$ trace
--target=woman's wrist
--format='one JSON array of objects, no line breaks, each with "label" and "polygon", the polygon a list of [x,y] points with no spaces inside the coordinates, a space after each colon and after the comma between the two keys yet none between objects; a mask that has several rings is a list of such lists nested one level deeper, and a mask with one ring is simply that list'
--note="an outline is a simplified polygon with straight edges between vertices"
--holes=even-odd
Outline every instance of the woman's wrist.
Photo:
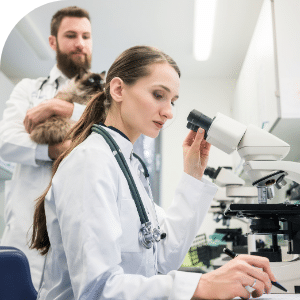
[{"label": "woman's wrist", "polygon": [[194,170],[189,170],[185,168],[184,171],[184,172],[193,177],[196,179],[201,180],[203,176],[204,172],[198,172]]}]

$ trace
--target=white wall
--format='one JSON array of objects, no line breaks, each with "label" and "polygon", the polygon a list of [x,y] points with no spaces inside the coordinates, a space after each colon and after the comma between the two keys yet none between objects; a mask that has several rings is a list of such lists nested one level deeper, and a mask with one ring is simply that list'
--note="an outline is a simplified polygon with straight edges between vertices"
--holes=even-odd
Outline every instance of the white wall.
[{"label": "white wall", "polygon": [[268,129],[274,123],[278,116],[277,98],[275,94],[276,90],[275,69],[275,61],[274,54],[271,4],[271,0],[266,0],[263,4],[261,12],[246,56],[237,82],[232,109],[233,118],[246,125],[251,124]]},{"label": "white wall", "polygon": [[[161,205],[166,210],[171,204],[175,190],[183,171],[183,163],[182,144],[184,139],[189,131],[186,127],[188,114],[191,110],[196,109],[209,117],[213,118],[218,111],[226,115],[231,116],[231,107],[235,85],[235,80],[205,80],[189,79],[181,78],[180,96],[175,105],[176,109],[175,119],[167,128],[163,130],[162,149],[162,184]],[[232,157],[212,146],[208,166],[216,168],[220,166],[232,166]],[[207,236],[215,231],[215,228],[221,228],[220,223],[213,222],[213,214],[208,214],[199,233],[205,232]]]},{"label": "white wall", "polygon": [[278,62],[280,93],[280,118],[300,118],[300,97],[299,93],[300,85],[300,58],[299,54],[300,48],[300,22],[299,18],[300,10],[300,0],[276,0],[274,2],[274,9],[276,33],[276,39]]}]

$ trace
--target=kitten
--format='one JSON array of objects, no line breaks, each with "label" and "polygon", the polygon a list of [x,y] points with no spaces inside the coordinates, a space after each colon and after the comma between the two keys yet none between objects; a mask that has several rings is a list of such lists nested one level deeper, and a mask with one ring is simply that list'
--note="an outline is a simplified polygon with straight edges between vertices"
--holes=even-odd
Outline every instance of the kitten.
[{"label": "kitten", "polygon": [[[66,87],[59,91],[55,97],[56,98],[67,101],[71,103],[87,104],[87,103],[92,97],[96,93],[104,90],[105,82],[105,70],[101,74],[82,71],[78,75],[74,77]],[[35,142],[39,144],[45,144],[52,145],[57,144],[62,142],[66,136],[68,132],[75,122],[67,118],[63,118],[59,116],[52,116],[43,123],[37,125],[30,134],[30,138]]]}]

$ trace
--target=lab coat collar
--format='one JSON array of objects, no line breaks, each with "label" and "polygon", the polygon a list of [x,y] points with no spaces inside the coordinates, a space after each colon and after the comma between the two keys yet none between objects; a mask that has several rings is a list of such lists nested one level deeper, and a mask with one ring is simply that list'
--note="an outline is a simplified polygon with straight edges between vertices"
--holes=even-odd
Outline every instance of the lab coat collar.
[{"label": "lab coat collar", "polygon": [[133,145],[128,139],[123,136],[118,132],[114,130],[109,128],[110,127],[103,126],[106,131],[111,135],[120,148],[122,152],[126,159],[130,159],[131,155],[133,151]]},{"label": "lab coat collar", "polygon": [[57,65],[55,65],[50,72],[49,84],[53,84],[57,78],[59,81],[59,83],[63,83],[67,81],[68,80],[70,79],[62,73],[58,68]]}]

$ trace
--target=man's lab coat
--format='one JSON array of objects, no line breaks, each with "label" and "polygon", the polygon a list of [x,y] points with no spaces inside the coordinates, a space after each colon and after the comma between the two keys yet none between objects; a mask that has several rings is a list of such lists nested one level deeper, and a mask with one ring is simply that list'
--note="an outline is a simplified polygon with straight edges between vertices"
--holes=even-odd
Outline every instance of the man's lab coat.
[{"label": "man's lab coat", "polygon": [[[39,93],[39,89],[42,83],[47,78],[29,79],[24,79],[16,85],[9,99],[6,104],[6,109],[4,110],[3,119],[0,123],[0,155],[3,160],[10,162],[17,163],[13,175],[12,180],[6,182],[5,191],[5,209],[4,213],[5,221],[5,229],[1,241],[1,245],[16,247],[24,252],[29,260],[30,268],[34,286],[38,289],[41,277],[44,259],[36,250],[30,250],[28,244],[31,238],[35,200],[44,192],[50,182],[52,171],[52,161],[48,156],[48,145],[39,145],[32,141],[23,124],[26,113],[28,109],[36,106],[43,101],[53,98],[57,91],[56,87],[60,88],[69,81],[55,65],[50,73],[50,76]],[[75,104],[72,119],[78,120],[86,106]],[[54,80],[58,79],[58,87]]]}]

